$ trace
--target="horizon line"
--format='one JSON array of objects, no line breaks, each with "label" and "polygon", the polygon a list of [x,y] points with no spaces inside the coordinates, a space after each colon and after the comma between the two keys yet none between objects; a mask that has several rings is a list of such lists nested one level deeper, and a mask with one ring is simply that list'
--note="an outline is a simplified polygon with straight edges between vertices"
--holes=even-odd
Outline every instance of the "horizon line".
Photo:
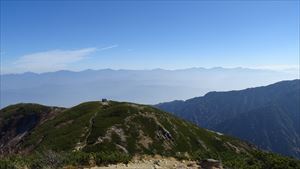
[{"label": "horizon line", "polygon": [[[201,66],[197,67],[191,67],[175,69],[159,68],[160,67],[155,68],[143,69],[136,69],[118,68],[120,69],[112,68],[108,68],[92,69],[88,69],[90,68],[79,70],[63,69],[54,71],[44,72],[37,72],[29,71],[13,73],[2,73],[0,69],[0,75],[13,75],[32,74],[38,74],[38,75],[50,73],[65,72],[69,72],[78,73],[88,71],[101,71],[105,70],[116,71],[154,71],[158,70],[167,71],[183,71],[197,69],[211,70],[216,69],[225,69],[229,70],[238,69],[251,70],[268,71],[275,72],[288,73],[283,70],[287,70],[288,69],[278,70],[271,69],[259,67],[245,67],[241,66],[233,67],[222,66],[204,67]],[[300,68],[298,67],[299,68],[294,67],[289,69],[295,70],[299,70]]]}]

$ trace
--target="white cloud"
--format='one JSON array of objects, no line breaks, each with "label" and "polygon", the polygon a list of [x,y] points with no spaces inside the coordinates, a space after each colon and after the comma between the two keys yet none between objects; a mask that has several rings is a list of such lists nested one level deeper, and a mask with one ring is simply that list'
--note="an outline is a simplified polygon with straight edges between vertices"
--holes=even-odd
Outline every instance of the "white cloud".
[{"label": "white cloud", "polygon": [[274,70],[278,70],[293,69],[299,69],[299,65],[291,65],[285,64],[282,64],[278,65],[266,65],[258,66],[255,68],[267,69]]},{"label": "white cloud", "polygon": [[42,52],[34,53],[22,56],[15,62],[13,64],[14,69],[15,67],[15,72],[19,72],[30,71],[39,73],[44,72],[50,71],[54,71],[67,68],[68,64],[74,63],[79,61],[83,59],[93,52],[94,52],[98,49],[95,48],[83,48],[85,49],[71,50],[54,50]]},{"label": "white cloud", "polygon": [[107,50],[118,47],[118,45],[110,45],[112,46],[108,46],[100,48],[87,48],[72,50],[58,50],[60,49],[41,52],[33,53],[25,55],[22,56],[12,63],[8,65],[1,65],[1,74],[12,73],[14,73],[29,72],[27,71],[39,73],[46,72],[61,70],[70,68],[69,67],[69,66],[82,60],[86,58],[91,54],[95,52],[98,52]]},{"label": "white cloud", "polygon": [[261,69],[270,70],[283,72],[295,74],[299,74],[300,69],[300,65],[294,64],[296,65],[290,64],[278,64],[274,65],[263,65],[251,67],[249,68]]},{"label": "white cloud", "polygon": [[102,51],[107,50],[118,47],[118,45],[113,45],[109,46],[98,49],[98,51]]}]

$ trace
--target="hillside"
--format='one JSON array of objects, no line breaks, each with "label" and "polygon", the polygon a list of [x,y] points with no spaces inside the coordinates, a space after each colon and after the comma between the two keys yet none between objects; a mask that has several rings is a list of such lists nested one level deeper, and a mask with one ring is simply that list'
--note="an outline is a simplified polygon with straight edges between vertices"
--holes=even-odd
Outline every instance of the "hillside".
[{"label": "hillside", "polygon": [[211,92],[202,97],[198,97],[183,101],[175,101],[156,105],[156,107],[166,111],[171,112],[178,116],[193,122],[199,126],[232,135],[248,141],[263,149],[272,151],[286,155],[300,158],[300,80],[294,80],[292,81],[284,81],[263,87],[251,88],[239,91],[217,92]]},{"label": "hillside", "polygon": [[[236,168],[300,168],[300,162],[289,158],[281,157],[277,155],[259,151],[254,146],[231,137],[200,128],[195,125],[152,107],[148,106],[129,103],[109,101],[96,101],[83,103],[68,109],[49,107],[33,104],[19,104],[10,106],[0,111],[1,127],[1,150],[9,149],[9,151],[1,151],[2,159],[3,164],[8,161],[10,165],[22,160],[22,164],[31,163],[32,158],[36,165],[46,165],[47,163],[35,159],[40,159],[40,155],[45,153],[47,157],[51,156],[51,159],[66,156],[61,164],[84,165],[89,165],[91,160],[95,160],[97,164],[121,162],[134,156],[145,155],[161,155],[167,157],[174,157],[178,159],[184,159],[203,160],[209,158],[219,159],[225,167]],[[13,154],[28,155],[15,158]],[[15,140],[12,147],[11,140]]]},{"label": "hillside", "polygon": [[35,128],[42,124],[46,121],[54,117],[58,113],[65,109],[64,108],[54,107],[49,107],[41,105],[33,104],[19,104],[15,105],[9,106],[1,110],[0,117],[0,155],[3,154],[11,153],[15,152],[18,148],[19,144],[26,135]]}]

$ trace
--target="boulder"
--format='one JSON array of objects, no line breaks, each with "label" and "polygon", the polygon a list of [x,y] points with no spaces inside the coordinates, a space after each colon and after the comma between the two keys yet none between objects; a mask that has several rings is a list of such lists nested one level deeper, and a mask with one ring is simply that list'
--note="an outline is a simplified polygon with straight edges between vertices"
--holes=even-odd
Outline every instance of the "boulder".
[{"label": "boulder", "polygon": [[201,161],[200,160],[200,164],[201,168],[206,169],[223,169],[222,163],[220,161],[213,159],[206,159]]}]

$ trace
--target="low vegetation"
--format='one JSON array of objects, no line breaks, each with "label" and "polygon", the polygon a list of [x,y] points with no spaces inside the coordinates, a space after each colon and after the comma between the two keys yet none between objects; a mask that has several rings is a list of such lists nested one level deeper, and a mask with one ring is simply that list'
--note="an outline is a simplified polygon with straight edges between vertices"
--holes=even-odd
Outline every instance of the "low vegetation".
[{"label": "low vegetation", "polygon": [[[58,113],[50,118],[45,120],[35,127],[29,130],[25,130],[24,137],[20,138],[14,153],[2,152],[0,160],[0,168],[19,168],[26,167],[31,169],[72,167],[78,168],[86,166],[98,166],[119,163],[128,163],[133,156],[150,155],[160,155],[164,157],[174,157],[180,160],[193,160],[199,162],[203,160],[211,158],[221,161],[225,168],[232,169],[300,169],[300,161],[292,158],[285,157],[270,153],[260,151],[252,145],[231,137],[200,128],[195,125],[152,107],[130,103],[116,102],[111,101],[107,102],[101,102],[97,101],[84,103],[69,109],[63,109]],[[10,128],[6,130],[13,134],[15,130]],[[26,106],[22,105],[22,112],[26,112]],[[9,118],[9,112],[5,110],[5,116]],[[22,120],[25,117],[27,113],[18,119]],[[0,140],[5,146],[5,140]]]},{"label": "low vegetation", "polygon": [[[26,167],[32,169],[39,169],[46,168],[50,169],[65,168],[79,168],[95,166],[105,166],[109,164],[123,163],[126,164],[131,160],[132,156],[124,153],[118,152],[104,152],[90,153],[78,151],[78,152],[61,153],[57,153],[52,151],[46,151],[42,153],[34,153],[28,156],[22,156],[18,155],[6,157],[0,159],[0,169],[17,169]],[[258,151],[256,151],[251,154],[240,154],[239,156],[232,154],[228,153],[214,154],[204,154],[200,152],[196,153],[192,156],[188,157],[178,155],[174,157],[179,160],[194,160],[199,162],[208,158],[218,159],[222,162],[224,167],[230,169],[300,169],[300,161],[292,158],[283,157],[275,154],[266,153]]]},{"label": "low vegetation", "polygon": [[15,156],[4,157],[0,159],[0,169],[15,169],[28,167],[34,169],[41,169],[43,168],[54,169],[66,167],[66,166],[79,168],[84,167],[97,165],[98,166],[120,163],[128,163],[131,158],[128,154],[117,152],[106,152],[88,153],[79,151],[77,152],[73,152],[57,153],[53,151],[46,151],[42,153],[38,152],[34,153],[28,156],[14,155]]}]

